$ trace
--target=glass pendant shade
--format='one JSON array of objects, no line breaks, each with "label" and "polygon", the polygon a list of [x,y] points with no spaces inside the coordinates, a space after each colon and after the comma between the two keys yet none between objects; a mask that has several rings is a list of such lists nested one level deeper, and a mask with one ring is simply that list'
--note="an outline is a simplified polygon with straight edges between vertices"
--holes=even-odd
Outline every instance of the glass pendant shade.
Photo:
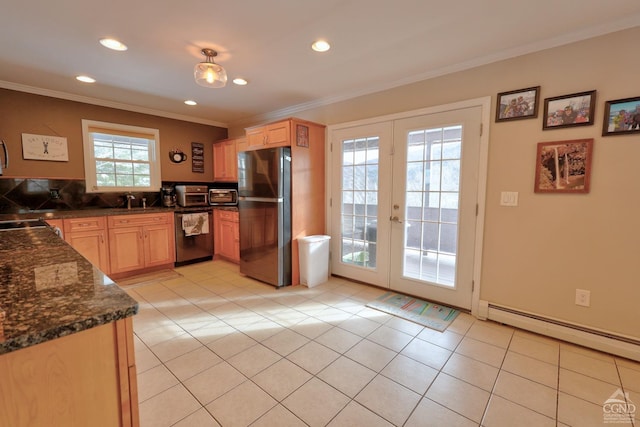
[{"label": "glass pendant shade", "polygon": [[210,49],[202,49],[202,53],[207,57],[205,61],[197,64],[194,69],[194,77],[197,84],[204,87],[214,88],[225,87],[227,80],[227,74],[223,67],[213,62],[213,58],[218,53]]}]

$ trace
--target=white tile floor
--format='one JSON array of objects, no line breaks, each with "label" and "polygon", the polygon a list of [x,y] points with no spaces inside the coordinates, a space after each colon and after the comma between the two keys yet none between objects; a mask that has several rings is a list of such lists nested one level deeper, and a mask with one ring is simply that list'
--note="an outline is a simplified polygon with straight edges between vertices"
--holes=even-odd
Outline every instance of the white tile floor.
[{"label": "white tile floor", "polygon": [[[364,307],[384,290],[335,278],[314,288],[300,286],[278,289],[239,275],[237,266],[221,260],[177,268],[176,274],[156,276],[155,280],[121,282],[123,286],[141,305],[134,322],[141,423],[142,427],[179,426],[393,426],[603,426],[603,403],[619,389],[629,393],[628,399],[640,407],[640,363],[638,363],[461,314],[443,333]],[[619,425],[640,426],[640,409],[636,410],[635,419]]]}]

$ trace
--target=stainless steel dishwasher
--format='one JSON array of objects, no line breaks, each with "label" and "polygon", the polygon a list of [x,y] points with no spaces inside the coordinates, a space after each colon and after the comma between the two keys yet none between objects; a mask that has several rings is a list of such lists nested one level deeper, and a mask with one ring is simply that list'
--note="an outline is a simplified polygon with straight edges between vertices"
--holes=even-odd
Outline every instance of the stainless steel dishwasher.
[{"label": "stainless steel dishwasher", "polygon": [[[176,266],[184,265],[197,262],[211,260],[213,256],[213,215],[211,210],[190,210],[187,212],[175,212],[175,222]],[[205,214],[206,212],[208,219],[208,232],[195,235],[186,235],[188,234],[183,227],[183,216],[191,214]]]}]

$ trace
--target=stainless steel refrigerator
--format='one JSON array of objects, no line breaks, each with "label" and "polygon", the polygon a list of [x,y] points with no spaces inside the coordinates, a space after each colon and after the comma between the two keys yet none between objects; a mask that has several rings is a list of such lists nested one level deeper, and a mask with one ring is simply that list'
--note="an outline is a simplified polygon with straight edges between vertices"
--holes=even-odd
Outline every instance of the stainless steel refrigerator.
[{"label": "stainless steel refrigerator", "polygon": [[248,276],[278,287],[291,285],[291,152],[289,147],[278,147],[238,153],[238,202],[240,225],[240,272]]}]

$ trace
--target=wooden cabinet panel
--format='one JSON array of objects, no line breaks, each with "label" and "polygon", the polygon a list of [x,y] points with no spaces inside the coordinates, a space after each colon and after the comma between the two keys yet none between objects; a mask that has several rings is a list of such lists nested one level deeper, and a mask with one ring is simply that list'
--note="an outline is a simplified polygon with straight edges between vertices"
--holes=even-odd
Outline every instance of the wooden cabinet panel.
[{"label": "wooden cabinet panel", "polygon": [[266,126],[266,133],[267,137],[266,141],[266,145],[271,146],[287,146],[291,144],[290,133],[291,126],[290,121],[286,121],[278,122],[279,123],[270,124]]},{"label": "wooden cabinet panel", "polygon": [[157,214],[143,214],[121,215],[108,216],[108,224],[109,228],[126,227],[156,224],[162,224],[173,223],[173,214],[165,213],[161,213]]},{"label": "wooden cabinet panel", "polygon": [[257,128],[253,128],[246,131],[246,149],[249,150],[253,149],[262,148],[266,143],[267,134],[266,133],[266,128],[262,127]]},{"label": "wooden cabinet panel", "polygon": [[102,271],[108,274],[110,270],[109,253],[105,217],[88,217],[86,218],[69,218],[63,220],[63,231],[64,239],[78,252]]},{"label": "wooden cabinet panel", "polygon": [[120,228],[113,228],[109,229],[109,245],[111,273],[119,273],[136,270],[143,269],[145,265],[144,244],[143,236],[141,227],[124,227]]},{"label": "wooden cabinet panel", "polygon": [[219,210],[214,210],[214,217],[215,228],[214,239],[215,254],[237,263],[239,261],[239,255],[240,251],[239,244],[239,223],[238,212]]},{"label": "wooden cabinet panel", "polygon": [[76,218],[64,219],[64,230],[66,233],[70,233],[78,231],[101,230],[105,230],[106,226],[106,222],[105,217],[89,217],[85,218]]},{"label": "wooden cabinet panel", "polygon": [[108,217],[109,229],[109,250],[111,262],[111,274],[121,273],[170,264],[175,261],[175,239],[173,227],[173,213],[161,213],[159,214],[120,215]]},{"label": "wooden cabinet panel", "polygon": [[145,263],[145,267],[150,267],[170,263],[175,261],[174,239],[173,226],[169,224],[159,224],[155,225],[143,226]]},{"label": "wooden cabinet panel", "polygon": [[82,231],[65,233],[65,240],[79,253],[105,273],[109,273],[109,261],[108,244],[106,238],[106,230],[92,230],[90,231]]},{"label": "wooden cabinet panel", "polygon": [[214,166],[214,181],[227,182],[237,182],[237,139],[215,142],[213,146]]},{"label": "wooden cabinet panel", "polygon": [[246,131],[246,145],[243,145],[239,151],[244,151],[268,147],[287,146],[291,145],[291,120],[284,120],[279,122],[269,124],[262,126],[247,128]]},{"label": "wooden cabinet panel", "polygon": [[131,319],[127,318],[19,350],[0,356],[0,393],[3,409],[0,413],[0,426],[139,426],[136,375],[121,375],[121,368],[126,367],[128,371],[135,373]]}]

